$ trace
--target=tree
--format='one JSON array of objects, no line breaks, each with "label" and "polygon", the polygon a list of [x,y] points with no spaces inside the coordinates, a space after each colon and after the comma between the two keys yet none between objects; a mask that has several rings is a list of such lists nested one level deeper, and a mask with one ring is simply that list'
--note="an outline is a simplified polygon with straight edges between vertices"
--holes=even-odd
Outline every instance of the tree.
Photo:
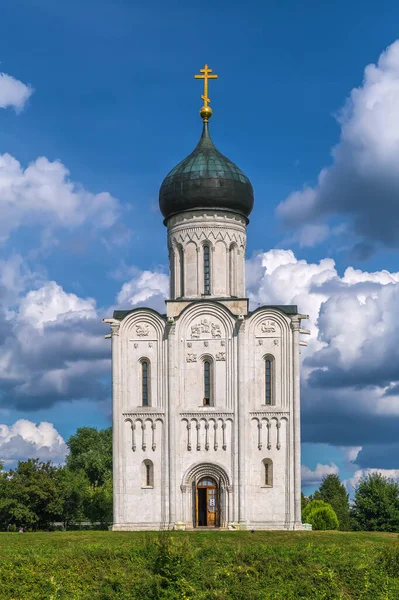
[{"label": "tree", "polygon": [[334,510],[338,518],[340,530],[347,530],[351,529],[350,518],[349,495],[346,491],[345,486],[340,481],[339,476],[335,474],[331,474],[324,477],[319,489],[321,499],[330,504]]},{"label": "tree", "polygon": [[312,524],[313,530],[335,530],[339,528],[339,522],[336,514],[331,506],[322,500],[312,500],[305,508],[302,515],[303,522]]},{"label": "tree", "polygon": [[369,475],[361,480],[356,488],[352,513],[356,526],[359,530],[372,531],[399,532],[399,484],[393,480],[385,477],[378,473]]},{"label": "tree", "polygon": [[101,486],[110,476],[112,472],[112,429],[110,428],[98,431],[96,428],[84,427],[78,429],[75,434],[71,436],[67,442],[68,447],[70,451],[66,461],[67,467],[73,471],[84,471],[92,485]]},{"label": "tree", "polygon": [[[5,479],[1,478],[2,488],[2,497],[1,508],[2,518],[10,524],[36,529],[47,529],[51,522],[60,518],[63,504],[57,481],[57,473],[58,469],[49,462],[40,462],[38,458],[25,461],[20,461],[16,470],[11,470],[5,474]],[[7,497],[3,498],[6,491]]]},{"label": "tree", "polygon": [[90,483],[84,471],[73,471],[65,466],[60,468],[57,474],[57,482],[59,487],[59,491],[62,501],[62,512],[61,516],[65,529],[71,523],[87,519],[84,509],[90,495]]},{"label": "tree", "polygon": [[98,521],[102,524],[104,524],[112,521],[113,499],[113,493],[112,478],[110,475],[102,486],[91,486],[89,494],[86,500],[85,509],[86,514],[92,523]]}]

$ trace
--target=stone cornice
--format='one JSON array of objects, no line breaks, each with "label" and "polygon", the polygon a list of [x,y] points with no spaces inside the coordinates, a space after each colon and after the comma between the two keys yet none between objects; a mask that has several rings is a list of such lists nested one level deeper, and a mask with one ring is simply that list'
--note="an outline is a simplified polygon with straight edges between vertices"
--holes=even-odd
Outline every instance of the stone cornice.
[{"label": "stone cornice", "polygon": [[217,411],[205,410],[203,411],[194,411],[190,412],[186,411],[180,413],[180,418],[195,418],[199,419],[214,418],[234,418],[234,411]]},{"label": "stone cornice", "polygon": [[276,417],[288,417],[290,416],[290,412],[288,411],[274,410],[267,409],[269,410],[265,410],[251,411],[249,413],[251,417],[258,417],[260,418],[265,417],[269,418]]}]

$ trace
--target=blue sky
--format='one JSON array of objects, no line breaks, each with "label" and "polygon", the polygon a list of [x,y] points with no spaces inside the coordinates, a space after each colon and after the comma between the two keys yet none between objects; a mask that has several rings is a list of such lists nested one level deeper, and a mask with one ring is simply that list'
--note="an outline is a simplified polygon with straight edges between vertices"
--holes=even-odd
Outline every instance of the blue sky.
[{"label": "blue sky", "polygon": [[[100,320],[117,306],[127,308],[142,303],[161,307],[167,274],[165,229],[157,206],[159,186],[167,172],[194,148],[200,133],[200,84],[192,77],[207,61],[219,77],[210,90],[214,115],[210,127],[214,143],[250,177],[255,191],[255,205],[248,232],[249,292],[252,303],[298,303],[301,311],[311,313],[312,339],[303,354],[303,453],[305,492],[313,488],[324,473],[335,472],[352,482],[369,469],[382,469],[399,477],[396,438],[399,422],[395,309],[399,285],[398,267],[399,195],[396,167],[399,156],[399,50],[396,44],[399,4],[390,1],[357,3],[282,2],[135,2],[124,0],[15,0],[3,7],[0,25],[0,70],[10,78],[0,80],[0,204],[3,217],[0,226],[2,277],[0,284],[0,341],[2,345],[0,409],[0,458],[11,461],[33,452],[56,459],[64,453],[63,441],[80,425],[108,426],[110,412],[109,349]],[[43,420],[54,427],[38,428]]]}]

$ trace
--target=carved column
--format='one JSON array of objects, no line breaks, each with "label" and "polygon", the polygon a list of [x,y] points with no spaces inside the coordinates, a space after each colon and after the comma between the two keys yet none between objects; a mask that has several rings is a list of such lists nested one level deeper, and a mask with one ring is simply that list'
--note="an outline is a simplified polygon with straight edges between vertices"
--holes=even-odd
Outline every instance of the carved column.
[{"label": "carved column", "polygon": [[294,316],[291,323],[291,327],[293,331],[293,425],[294,429],[293,450],[294,454],[293,458],[294,468],[294,516],[295,526],[301,526],[301,458],[300,435],[300,369],[299,346],[299,341],[300,319]]}]

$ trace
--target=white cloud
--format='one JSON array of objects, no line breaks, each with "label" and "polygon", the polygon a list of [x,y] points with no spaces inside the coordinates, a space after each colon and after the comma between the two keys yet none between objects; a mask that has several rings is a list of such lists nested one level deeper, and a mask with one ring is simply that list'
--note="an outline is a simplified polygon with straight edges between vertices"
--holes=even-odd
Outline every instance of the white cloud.
[{"label": "white cloud", "polygon": [[67,447],[63,439],[54,427],[52,423],[42,422],[38,425],[26,419],[20,419],[10,426],[0,424],[0,460],[7,465],[15,462],[19,460],[25,460],[29,458],[39,458],[43,460],[51,460],[57,463],[63,462],[67,451]]},{"label": "white cloud", "polygon": [[[0,209],[2,217],[0,223],[0,241],[4,242],[12,231],[24,226],[37,226],[44,230],[50,230],[60,227],[71,229],[79,227],[85,224],[95,229],[109,229],[115,224],[119,215],[119,202],[107,192],[93,194],[69,179],[69,170],[59,161],[50,161],[44,157],[38,158],[24,169],[19,162],[9,154],[2,154],[0,158]],[[47,237],[52,236],[47,232]]]},{"label": "white cloud", "polygon": [[9,75],[4,73],[0,73],[0,108],[4,109],[10,107],[14,108],[16,112],[20,112],[24,107],[27,101],[34,91],[32,87],[23,83],[20,81]]},{"label": "white cloud", "polygon": [[95,300],[89,298],[83,299],[72,293],[66,293],[61,286],[52,281],[50,281],[40,288],[27,293],[20,303],[19,318],[29,323],[34,327],[41,330],[45,324],[59,320],[70,320],[78,318],[94,318],[97,316],[95,306]]},{"label": "white cloud", "polygon": [[337,118],[341,128],[340,142],[332,149],[332,165],[322,169],[319,174],[317,184],[313,187],[307,186],[303,190],[294,192],[277,207],[277,214],[290,227],[304,228],[300,236],[303,246],[309,236],[308,246],[318,238],[322,242],[323,220],[334,214],[349,216],[356,234],[372,243],[362,249],[362,254],[369,252],[375,242],[393,246],[399,246],[399,174],[397,166],[399,159],[399,121],[397,107],[399,103],[399,39],[382,53],[377,64],[370,64],[365,68],[362,86],[352,89],[349,98]]},{"label": "white cloud", "polygon": [[138,306],[146,306],[155,309],[162,313],[165,311],[165,300],[168,295],[169,287],[169,277],[164,273],[157,271],[153,272],[149,271],[140,271],[137,269],[134,276],[127,282],[123,285],[117,297],[117,303],[120,308],[132,308]]},{"label": "white cloud", "polygon": [[331,461],[329,465],[317,463],[315,470],[312,471],[311,469],[304,465],[302,465],[301,470],[302,484],[306,486],[307,485],[319,485],[325,476],[332,474],[339,475],[339,469],[337,465],[332,462]]},{"label": "white cloud", "polygon": [[362,450],[362,446],[340,446],[339,449],[344,453],[345,457],[346,460],[352,463],[356,462],[356,460],[360,451]]},{"label": "white cloud", "polygon": [[346,487],[348,492],[352,495],[356,487],[362,479],[367,477],[369,475],[379,473],[383,476],[387,478],[397,480],[399,483],[399,469],[380,469],[371,468],[367,469],[357,470],[352,477],[345,480],[343,482]]}]

